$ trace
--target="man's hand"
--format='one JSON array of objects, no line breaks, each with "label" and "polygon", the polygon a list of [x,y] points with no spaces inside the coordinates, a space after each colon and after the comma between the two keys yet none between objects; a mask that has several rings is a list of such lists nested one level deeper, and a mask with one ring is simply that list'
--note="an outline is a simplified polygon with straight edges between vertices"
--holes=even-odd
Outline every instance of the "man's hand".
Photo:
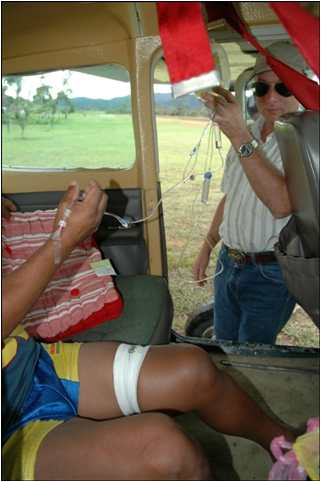
[{"label": "man's hand", "polygon": [[10,219],[11,212],[15,212],[17,209],[15,205],[11,200],[4,198],[2,198],[1,211],[1,216],[8,220]]},{"label": "man's hand", "polygon": [[206,106],[213,111],[214,115],[213,120],[236,148],[243,143],[248,142],[252,137],[248,130],[242,114],[241,108],[232,93],[223,88],[218,86],[213,88],[211,92],[205,92],[202,96]]},{"label": "man's hand", "polygon": [[71,209],[71,213],[67,220],[67,224],[62,233],[62,242],[68,247],[72,248],[95,232],[100,224],[103,214],[106,209],[107,201],[107,195],[101,189],[96,181],[90,181],[84,191],[83,201],[78,200],[80,192],[79,187],[77,183],[71,183],[67,191],[59,205],[55,224],[58,225],[58,221],[62,219],[65,207]]},{"label": "man's hand", "polygon": [[204,279],[207,277],[206,270],[209,264],[211,251],[212,249],[207,241],[205,241],[193,265],[192,272],[193,270],[193,277],[199,286],[203,286],[208,282]]}]

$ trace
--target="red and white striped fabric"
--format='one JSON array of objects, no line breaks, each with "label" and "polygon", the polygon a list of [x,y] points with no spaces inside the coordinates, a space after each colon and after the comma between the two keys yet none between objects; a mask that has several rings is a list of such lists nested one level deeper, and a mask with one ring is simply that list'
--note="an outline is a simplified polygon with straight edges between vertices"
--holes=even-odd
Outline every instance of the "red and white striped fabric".
[{"label": "red and white striped fabric", "polygon": [[[46,289],[27,315],[23,321],[23,325],[30,334],[48,341],[54,341],[67,337],[120,315],[123,305],[121,297],[115,287],[112,277],[108,275],[97,276],[92,268],[91,263],[101,260],[101,254],[90,238],[76,247],[57,271]],[[17,212],[11,214],[10,220],[3,219],[2,241],[3,263],[3,274],[14,271],[20,266],[38,249],[42,246],[52,233],[56,210],[39,211],[32,212]]]}]

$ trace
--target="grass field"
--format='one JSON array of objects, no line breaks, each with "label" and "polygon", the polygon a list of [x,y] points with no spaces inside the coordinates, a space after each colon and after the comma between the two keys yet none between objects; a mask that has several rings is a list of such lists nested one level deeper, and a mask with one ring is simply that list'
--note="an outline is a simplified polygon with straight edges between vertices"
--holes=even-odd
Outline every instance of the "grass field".
[{"label": "grass field", "polygon": [[[220,184],[223,170],[221,158],[216,150],[211,151],[210,135],[204,135],[193,171],[196,175],[195,179],[184,183],[180,182],[191,172],[192,162],[188,162],[190,153],[199,140],[207,123],[205,119],[186,118],[158,117],[157,122],[158,142],[160,162],[160,177],[162,186],[169,270],[169,281],[175,308],[174,328],[183,333],[187,316],[199,306],[212,300],[212,278],[205,288],[198,288],[192,280],[192,265],[207,230],[217,204],[221,197]],[[45,125],[27,125],[23,139],[17,126],[3,127],[3,164],[37,167],[86,167],[97,168],[102,167],[129,168],[135,157],[131,120],[129,115],[111,115],[90,112],[86,115],[77,113],[70,115],[66,121],[60,120],[51,128]],[[279,336],[277,342],[281,344],[309,346],[319,346],[319,332],[301,308],[297,307],[290,321]],[[208,205],[201,203],[200,198],[202,183],[202,175],[210,166],[213,174]],[[213,252],[208,274],[213,274],[218,247]],[[221,154],[225,157],[229,143],[223,138]],[[176,184],[176,189],[169,190]]]},{"label": "grass field", "polygon": [[25,166],[37,168],[43,167],[52,168],[73,168],[82,167],[99,168],[103,167],[120,168],[129,168],[134,162],[136,158],[132,124],[130,115],[113,115],[102,112],[73,113],[65,120],[61,118],[57,119],[53,126],[47,125],[27,124],[24,134],[24,138],[21,138],[21,131],[17,125],[8,126],[3,126],[3,164],[11,166]]}]

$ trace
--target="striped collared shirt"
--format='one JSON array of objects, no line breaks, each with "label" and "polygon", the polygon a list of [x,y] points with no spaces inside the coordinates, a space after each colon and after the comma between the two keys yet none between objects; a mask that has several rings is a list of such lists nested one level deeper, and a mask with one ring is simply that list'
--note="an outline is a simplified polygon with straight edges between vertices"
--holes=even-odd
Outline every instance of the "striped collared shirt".
[{"label": "striped collared shirt", "polygon": [[[273,251],[273,246],[277,242],[279,233],[288,221],[289,217],[278,219],[274,218],[270,211],[258,198],[254,192],[249,182],[235,150],[232,146],[227,155],[224,173],[221,186],[222,191],[226,194],[223,219],[222,223],[219,229],[219,233],[223,242],[229,247],[240,250],[244,252],[252,252]],[[271,163],[283,173],[283,165],[275,134],[271,133],[267,138],[265,143],[261,145],[261,149]],[[261,132],[264,122],[264,117],[259,117],[255,123],[251,127],[251,131],[254,137],[259,140],[261,137]]]}]

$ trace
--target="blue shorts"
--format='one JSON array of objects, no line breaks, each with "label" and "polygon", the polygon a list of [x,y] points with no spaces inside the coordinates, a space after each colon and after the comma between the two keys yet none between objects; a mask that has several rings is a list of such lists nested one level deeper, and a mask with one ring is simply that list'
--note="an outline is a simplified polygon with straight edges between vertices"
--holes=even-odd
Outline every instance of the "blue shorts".
[{"label": "blue shorts", "polygon": [[76,416],[78,412],[79,390],[78,360],[81,343],[65,343],[59,342],[52,344],[42,344],[39,359],[36,366],[31,390],[25,400],[18,421],[11,426],[6,436],[6,440],[3,450],[3,461],[5,480],[33,480],[37,453],[42,441],[49,432],[59,424]]}]

